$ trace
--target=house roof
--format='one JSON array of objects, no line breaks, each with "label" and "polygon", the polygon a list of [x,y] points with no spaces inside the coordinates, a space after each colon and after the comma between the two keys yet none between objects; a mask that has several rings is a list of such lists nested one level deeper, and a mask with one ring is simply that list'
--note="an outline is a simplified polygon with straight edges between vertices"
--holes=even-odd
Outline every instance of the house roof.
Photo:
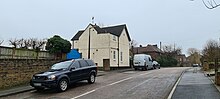
[{"label": "house roof", "polygon": [[82,34],[84,31],[85,30],[80,30],[82,31],[78,31],[76,34],[71,40],[79,40],[79,38]]},{"label": "house roof", "polygon": [[147,51],[150,52],[161,52],[161,50],[156,46],[158,45],[147,45],[146,48]]},{"label": "house roof", "polygon": [[[128,37],[128,40],[131,41],[131,39],[126,26],[125,24],[121,25],[106,27],[104,27],[102,28],[97,25],[93,25],[91,24],[89,24],[93,26],[92,27],[99,33],[97,34],[109,33],[116,36],[120,37],[120,36],[124,28],[126,32]],[[72,41],[75,40],[79,40],[79,38],[85,30],[81,30],[77,32],[75,36],[71,39]]]},{"label": "house roof", "polygon": [[158,45],[148,45],[145,47],[136,47],[133,49],[134,53],[144,53],[153,52],[162,53],[162,51],[156,46]]}]

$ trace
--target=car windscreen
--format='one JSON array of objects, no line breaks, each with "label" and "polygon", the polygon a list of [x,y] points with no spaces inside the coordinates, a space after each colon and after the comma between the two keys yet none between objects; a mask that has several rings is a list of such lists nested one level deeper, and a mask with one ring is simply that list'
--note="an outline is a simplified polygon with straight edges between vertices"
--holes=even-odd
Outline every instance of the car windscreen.
[{"label": "car windscreen", "polygon": [[54,70],[61,69],[66,69],[71,65],[72,61],[64,61],[66,62],[62,62],[54,64],[51,68],[52,69],[56,69]]}]

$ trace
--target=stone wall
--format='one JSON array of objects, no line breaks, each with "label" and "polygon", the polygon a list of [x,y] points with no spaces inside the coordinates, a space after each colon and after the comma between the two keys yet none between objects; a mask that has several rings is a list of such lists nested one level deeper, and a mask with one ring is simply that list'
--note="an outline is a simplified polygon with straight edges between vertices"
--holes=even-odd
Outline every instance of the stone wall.
[{"label": "stone wall", "polygon": [[55,63],[59,61],[60,60],[44,59],[0,59],[0,89],[5,88],[22,84],[27,83],[29,82],[32,77],[33,74],[35,73],[49,69],[50,66]]}]

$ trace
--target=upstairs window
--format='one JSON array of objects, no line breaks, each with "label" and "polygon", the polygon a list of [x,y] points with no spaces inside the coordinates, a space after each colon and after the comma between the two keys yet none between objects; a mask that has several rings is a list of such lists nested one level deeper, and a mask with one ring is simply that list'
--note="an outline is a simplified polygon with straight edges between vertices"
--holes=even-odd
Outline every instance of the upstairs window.
[{"label": "upstairs window", "polygon": [[113,41],[116,41],[116,37],[117,36],[113,35]]}]

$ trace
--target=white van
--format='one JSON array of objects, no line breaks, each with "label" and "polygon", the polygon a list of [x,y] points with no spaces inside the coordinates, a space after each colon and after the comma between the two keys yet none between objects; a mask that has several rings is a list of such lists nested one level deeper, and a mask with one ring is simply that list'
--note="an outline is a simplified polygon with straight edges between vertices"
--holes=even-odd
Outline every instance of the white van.
[{"label": "white van", "polygon": [[151,56],[150,55],[142,54],[136,54],[135,53],[133,62],[134,64],[134,68],[135,70],[140,69],[144,70],[153,69],[152,60]]}]

